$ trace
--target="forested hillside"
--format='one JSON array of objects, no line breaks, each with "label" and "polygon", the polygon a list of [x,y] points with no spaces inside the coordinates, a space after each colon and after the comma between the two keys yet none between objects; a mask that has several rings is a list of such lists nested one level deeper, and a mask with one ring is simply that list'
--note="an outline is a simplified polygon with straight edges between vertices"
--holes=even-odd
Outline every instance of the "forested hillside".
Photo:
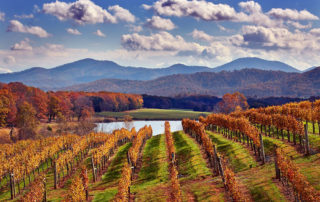
[{"label": "forested hillside", "polygon": [[319,95],[320,93],[320,68],[318,67],[310,71],[302,73],[289,73],[278,71],[268,71],[253,69],[246,69],[229,72],[225,71],[216,73],[210,72],[202,72],[193,74],[181,75],[173,75],[159,78],[154,80],[146,81],[106,79],[95,81],[90,83],[77,85],[66,88],[66,89],[76,91],[109,91],[127,93],[132,93],[153,95],[162,96],[175,96],[185,94],[189,95],[196,94],[219,96],[238,91],[249,97],[271,97],[269,96],[278,97],[284,96],[287,97],[301,97],[301,98]]}]

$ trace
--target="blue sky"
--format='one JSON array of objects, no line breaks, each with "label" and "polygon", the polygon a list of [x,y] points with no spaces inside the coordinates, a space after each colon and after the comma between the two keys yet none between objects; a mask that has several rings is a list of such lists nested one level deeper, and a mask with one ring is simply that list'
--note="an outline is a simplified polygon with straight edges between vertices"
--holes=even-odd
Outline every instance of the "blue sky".
[{"label": "blue sky", "polygon": [[257,57],[285,62],[299,69],[320,65],[318,58],[320,47],[320,0],[284,0],[244,1],[226,0],[222,1],[172,0],[143,1],[137,0],[120,0],[115,1],[107,0],[63,0],[59,1],[51,0],[2,0],[0,4],[0,72],[7,72],[18,71],[31,67],[39,66],[48,68],[87,57],[103,60],[112,60],[122,65],[141,66],[153,68],[168,66],[177,63],[182,63],[190,65],[202,65],[213,67],[240,57]]}]

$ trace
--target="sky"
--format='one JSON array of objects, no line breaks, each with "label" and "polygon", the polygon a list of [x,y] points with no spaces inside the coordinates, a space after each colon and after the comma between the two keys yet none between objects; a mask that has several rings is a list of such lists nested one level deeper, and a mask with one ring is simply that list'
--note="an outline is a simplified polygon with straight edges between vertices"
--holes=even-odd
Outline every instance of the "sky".
[{"label": "sky", "polygon": [[32,67],[41,67],[50,68],[85,58],[91,58],[99,60],[111,60],[121,65],[154,68],[165,67],[178,63],[214,67],[241,57],[258,57],[269,60],[276,60],[284,62],[301,70],[320,65],[320,0],[262,0],[256,1],[218,0],[150,0],[146,1],[136,0],[13,0],[0,0],[0,73],[20,71]]}]

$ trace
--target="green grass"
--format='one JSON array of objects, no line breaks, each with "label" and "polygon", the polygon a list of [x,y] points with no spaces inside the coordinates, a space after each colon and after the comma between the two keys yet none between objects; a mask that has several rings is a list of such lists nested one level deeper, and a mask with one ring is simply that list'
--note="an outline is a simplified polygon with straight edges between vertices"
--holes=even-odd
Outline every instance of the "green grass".
[{"label": "green grass", "polygon": [[138,120],[180,120],[184,118],[196,119],[200,116],[205,116],[211,113],[207,112],[197,112],[188,110],[168,109],[156,109],[142,108],[144,109],[140,109],[122,112],[101,112],[96,114],[97,116],[109,118],[123,119],[124,115],[129,115],[133,117],[133,119]]},{"label": "green grass", "polygon": [[270,153],[274,153],[274,149],[276,145],[277,146],[283,149],[286,154],[291,157],[291,158],[294,162],[300,169],[300,171],[313,186],[318,190],[320,190],[320,155],[316,154],[308,156],[304,156],[303,154],[297,152],[295,148],[293,146],[286,144],[279,140],[272,138],[268,137],[264,137],[264,143],[265,147]]},{"label": "green grass", "polygon": [[205,160],[202,156],[199,146],[192,138],[185,134],[181,131],[173,133],[174,143],[176,150],[177,169],[180,176],[179,179],[181,186],[183,201],[188,201],[192,196],[195,201],[224,201],[224,194],[223,185],[219,177],[212,178],[211,170],[207,166],[207,164]]},{"label": "green grass", "polygon": [[257,167],[237,173],[237,176],[240,180],[249,190],[252,197],[254,201],[264,202],[275,201],[286,201],[285,197],[281,192],[279,188],[275,183],[273,180],[275,174],[274,173],[274,165],[273,163],[269,163],[262,166]]},{"label": "green grass", "polygon": [[138,179],[133,182],[130,190],[135,194],[136,201],[167,201],[167,196],[165,192],[167,188],[167,184],[169,176],[166,150],[165,137],[164,135],[158,135],[154,136],[147,141],[143,151],[142,167],[138,175]]},{"label": "green grass", "polygon": [[[308,132],[314,134],[312,133],[315,132],[315,134],[319,135],[319,127],[318,123],[315,123],[315,131],[314,132],[313,130],[313,124],[309,122],[308,125]],[[305,125],[305,122],[304,123]]]},{"label": "green grass", "polygon": [[119,148],[117,153],[116,155],[109,166],[107,172],[102,176],[102,180],[99,182],[94,184],[90,184],[89,191],[89,193],[94,195],[94,200],[92,201],[109,201],[116,195],[118,182],[121,177],[121,171],[124,164],[127,159],[126,158],[127,151],[128,151],[132,144],[131,143],[127,143]]},{"label": "green grass", "polygon": [[250,169],[250,165],[252,167],[256,167],[257,163],[253,157],[252,157],[247,149],[245,149],[241,143],[235,142],[226,138],[221,134],[216,134],[212,132],[208,131],[207,132],[213,143],[217,144],[217,151],[230,159],[230,163],[234,171],[237,172],[245,170]]},{"label": "green grass", "polygon": [[[313,134],[312,131],[312,125],[310,122],[308,125],[308,130],[309,142],[310,148],[315,149],[319,151],[320,151],[320,136],[318,133],[318,127],[316,123],[316,134]],[[285,130],[284,129],[283,133],[284,138],[283,138],[287,143],[288,141],[287,131]],[[272,127],[274,128],[274,133],[270,132],[272,133],[270,134],[276,138],[278,137],[278,135],[276,133],[276,128]],[[294,134],[290,133],[290,142],[293,142],[293,135]],[[299,144],[299,135],[296,135],[296,143]],[[279,140],[282,140],[282,137],[279,130]],[[263,127],[263,133],[266,133],[265,129]],[[258,130],[260,131],[260,126],[257,126]],[[268,135],[269,134],[268,132],[268,128],[267,131]]]},{"label": "green grass", "polygon": [[[280,191],[276,184],[271,180],[274,174],[272,169],[275,164],[266,164],[260,167],[251,155],[245,145],[228,139],[221,134],[216,134],[212,132],[208,131],[207,132],[212,140],[217,146],[218,152],[223,154],[228,160],[233,169],[236,173],[236,176],[240,181],[249,191],[254,201],[285,201],[285,197]],[[251,164],[253,168],[249,169]]]},{"label": "green grass", "polygon": [[[23,189],[23,180],[20,181],[19,184],[21,192],[20,196],[19,194],[18,196],[18,183],[16,182],[15,190],[17,195],[15,196],[18,197],[14,200],[19,200],[23,195],[25,193],[30,190],[28,188],[29,184],[28,176],[25,181],[26,183],[26,189]],[[0,191],[0,201],[8,200],[11,198],[10,185],[7,186],[7,187]],[[50,161],[47,167],[47,163],[42,163],[40,166],[40,174],[47,170],[51,166]],[[30,180],[31,178],[31,183],[33,182],[36,177],[37,179],[38,173],[39,172],[35,171],[35,176],[32,174],[31,173]],[[9,180],[9,178],[3,180],[2,179],[1,186],[6,184],[7,183],[8,183],[7,179]],[[49,182],[50,170],[46,177]],[[47,183],[47,187],[51,188],[51,184],[48,184],[48,181]],[[52,186],[53,188],[53,183]],[[52,178],[53,180],[53,177]]]},{"label": "green grass", "polygon": [[176,150],[176,156],[178,171],[180,175],[182,175],[183,178],[188,179],[195,179],[197,178],[206,176],[211,175],[211,172],[207,166],[206,162],[202,157],[202,155],[199,146],[189,137],[181,131],[173,133],[174,143]]}]

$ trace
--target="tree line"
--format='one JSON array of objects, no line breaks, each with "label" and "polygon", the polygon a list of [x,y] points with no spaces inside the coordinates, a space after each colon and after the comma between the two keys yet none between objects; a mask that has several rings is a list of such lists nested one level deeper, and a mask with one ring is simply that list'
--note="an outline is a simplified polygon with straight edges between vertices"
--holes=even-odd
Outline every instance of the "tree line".
[{"label": "tree line", "polygon": [[74,119],[79,120],[85,119],[95,112],[108,111],[121,111],[141,108],[143,105],[143,100],[141,95],[106,92],[75,92],[65,91],[51,92],[53,91],[46,92],[34,87],[30,87],[18,82],[6,84],[0,84],[0,127],[12,126],[11,127],[16,126],[22,128],[27,124],[28,125],[34,126],[34,121],[48,121],[64,119],[65,120],[70,120]]}]

